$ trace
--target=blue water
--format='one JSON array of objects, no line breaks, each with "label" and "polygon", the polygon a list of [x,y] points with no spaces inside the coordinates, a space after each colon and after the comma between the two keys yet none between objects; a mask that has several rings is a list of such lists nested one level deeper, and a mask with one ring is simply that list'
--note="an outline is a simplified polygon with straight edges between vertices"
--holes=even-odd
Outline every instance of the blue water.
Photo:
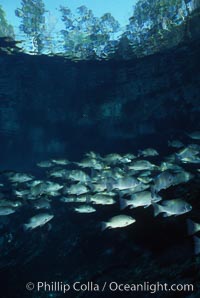
[{"label": "blue water", "polygon": [[[70,170],[79,168],[75,163],[81,160],[87,152],[93,151],[102,156],[112,153],[123,155],[128,153],[137,154],[141,150],[151,147],[159,152],[158,156],[146,158],[158,166],[168,157],[181,149],[169,147],[169,141],[180,140],[186,148],[193,143],[199,149],[200,139],[192,139],[188,134],[200,130],[200,112],[199,105],[200,83],[199,40],[194,33],[192,38],[168,49],[140,58],[130,56],[128,61],[118,52],[109,60],[72,61],[63,57],[42,55],[28,55],[17,50],[11,55],[8,50],[13,48],[13,44],[4,39],[0,40],[1,57],[0,92],[0,183],[4,183],[0,189],[1,199],[17,200],[14,190],[17,186],[9,181],[9,175],[15,173],[25,173],[33,175],[36,179],[49,180],[49,169],[36,166],[38,162],[64,157],[73,163],[60,167]],[[198,283],[200,275],[199,268],[199,255],[195,253],[194,237],[187,234],[187,218],[199,223],[199,201],[200,183],[199,163],[183,162],[177,157],[174,162],[193,175],[191,180],[163,190],[159,193],[164,200],[180,198],[192,205],[192,212],[166,218],[161,216],[155,217],[153,206],[146,208],[125,209],[123,214],[133,216],[137,222],[124,228],[101,230],[101,223],[122,212],[119,205],[119,193],[116,194],[117,203],[113,205],[97,206],[97,212],[89,214],[82,214],[74,212],[75,203],[69,204],[60,203],[60,196],[51,198],[51,209],[46,211],[54,214],[54,218],[43,226],[25,232],[23,224],[40,211],[33,209],[31,200],[20,198],[22,205],[16,212],[7,216],[0,216],[0,265],[1,297],[126,297],[185,297],[189,298],[198,297],[199,293]],[[194,291],[165,292],[159,291],[154,294],[149,292],[113,291],[106,287],[105,291],[94,291],[94,284],[101,286],[105,283],[127,284],[142,283],[194,284]],[[57,282],[70,285],[70,290],[65,294],[60,290],[37,290],[37,282],[53,283]],[[72,289],[75,282],[88,285],[78,291]],[[98,174],[97,170],[86,169],[85,172],[92,177]],[[31,281],[36,289],[27,290],[26,286]],[[128,172],[128,165],[116,165]],[[66,183],[61,179],[51,179],[55,182]],[[158,175],[159,171],[152,173],[153,179]]]}]

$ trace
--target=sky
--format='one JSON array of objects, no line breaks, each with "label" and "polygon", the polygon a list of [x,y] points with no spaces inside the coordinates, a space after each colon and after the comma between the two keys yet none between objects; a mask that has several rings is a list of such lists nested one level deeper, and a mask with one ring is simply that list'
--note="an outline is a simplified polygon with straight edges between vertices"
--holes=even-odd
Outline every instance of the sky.
[{"label": "sky", "polygon": [[[82,5],[86,6],[92,10],[95,16],[99,17],[105,13],[109,12],[119,21],[122,26],[126,25],[128,23],[128,19],[132,16],[133,6],[138,0],[43,0],[45,4],[46,9],[49,10],[58,17],[60,14],[57,9],[61,5],[69,7],[73,12],[78,7]],[[19,18],[16,17],[14,12],[16,8],[21,8],[21,0],[0,0],[0,4],[3,8],[6,13],[7,21],[12,24],[15,28],[15,32],[18,31],[18,27],[20,22]]]}]

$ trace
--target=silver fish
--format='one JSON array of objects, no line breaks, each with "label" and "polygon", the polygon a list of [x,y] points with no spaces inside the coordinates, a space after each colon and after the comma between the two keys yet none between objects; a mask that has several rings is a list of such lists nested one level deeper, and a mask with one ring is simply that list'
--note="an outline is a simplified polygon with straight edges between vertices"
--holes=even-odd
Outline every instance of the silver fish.
[{"label": "silver fish", "polygon": [[45,198],[41,198],[41,199],[34,201],[33,205],[35,209],[49,209],[51,208],[50,201],[49,199]]},{"label": "silver fish", "polygon": [[24,173],[17,173],[13,174],[9,174],[9,178],[8,179],[13,183],[23,183],[34,179],[35,178],[31,175]]},{"label": "silver fish", "polygon": [[42,180],[33,180],[26,183],[27,188],[28,187],[33,187],[43,182]]},{"label": "silver fish", "polygon": [[104,168],[104,164],[100,161],[94,158],[86,158],[82,160],[79,162],[74,163],[83,168],[92,168],[98,170],[102,170]]},{"label": "silver fish", "polygon": [[154,156],[158,156],[159,155],[158,151],[152,148],[146,148],[148,149],[140,150],[138,156],[149,157]]},{"label": "silver fish", "polygon": [[132,194],[140,192],[145,190],[151,187],[147,184],[145,184],[141,182],[139,182],[139,184],[134,187],[133,187],[129,189],[121,190],[120,192],[120,196],[127,195],[132,195]]},{"label": "silver fish", "polygon": [[51,194],[58,191],[63,188],[63,185],[61,185],[57,183],[49,181],[44,181],[32,187],[31,187],[30,191],[33,196],[38,196],[44,194]]},{"label": "silver fish", "polygon": [[136,220],[130,216],[124,215],[119,215],[112,217],[109,221],[105,222],[102,223],[102,231],[108,228],[109,229],[120,228],[128,226],[134,223]]},{"label": "silver fish", "polygon": [[189,157],[186,157],[181,159],[182,162],[185,163],[200,164],[200,157],[198,156],[193,156]]},{"label": "silver fish", "polygon": [[60,169],[58,170],[52,170],[49,174],[49,176],[59,178],[68,178],[69,174],[69,170],[64,169]]},{"label": "silver fish", "polygon": [[88,175],[84,172],[80,170],[73,170],[69,172],[68,179],[75,181],[83,182],[87,182],[91,180],[90,179],[89,175]]},{"label": "silver fish", "polygon": [[24,229],[27,230],[31,230],[44,225],[51,220],[54,216],[54,215],[46,213],[41,213],[36,215],[31,218],[30,217],[29,223],[25,224],[24,225]]},{"label": "silver fish", "polygon": [[186,134],[191,138],[196,140],[200,140],[200,131],[196,131],[194,132]]},{"label": "silver fish", "polygon": [[22,206],[22,202],[20,201],[14,200],[14,201],[3,199],[4,200],[0,200],[0,208],[3,207],[8,207],[15,208],[20,207]]},{"label": "silver fish", "polygon": [[160,213],[164,213],[163,216],[164,217],[168,217],[174,215],[181,215],[191,211],[192,210],[192,206],[190,204],[183,200],[179,199],[176,199],[172,200],[166,200],[161,203],[161,205],[153,203],[152,204],[154,208],[154,216],[156,216]]},{"label": "silver fish", "polygon": [[54,166],[54,164],[50,161],[42,161],[38,163],[37,162],[37,166],[43,168],[48,168]]},{"label": "silver fish", "polygon": [[182,149],[175,155],[177,159],[184,162],[184,161],[187,162],[187,160],[191,160],[195,159],[195,158],[199,153],[199,149],[192,146],[187,146],[189,147],[186,147]]},{"label": "silver fish", "polygon": [[13,190],[13,192],[17,197],[21,198],[27,196],[30,192],[30,190],[28,189],[24,189],[22,190]]},{"label": "silver fish", "polygon": [[157,195],[152,199],[151,192],[149,191],[144,191],[136,193],[131,196],[131,199],[127,200],[122,198],[120,200],[120,208],[123,209],[129,206],[131,208],[136,208],[142,206],[146,208],[152,204],[152,202],[158,202],[162,200],[162,198],[161,197]]},{"label": "silver fish", "polygon": [[52,161],[54,164],[61,165],[67,165],[71,163],[66,159],[52,159]]},{"label": "silver fish", "polygon": [[119,179],[111,179],[113,178],[108,179],[107,184],[107,190],[110,191],[114,189],[122,190],[129,189],[133,188],[139,185],[140,183],[136,178],[127,176]]},{"label": "silver fish", "polygon": [[79,213],[91,213],[96,212],[96,209],[89,205],[82,205],[73,209],[75,210],[75,211]]},{"label": "silver fish", "polygon": [[156,165],[153,164],[146,160],[140,160],[136,161],[128,165],[128,168],[131,170],[141,171],[142,170],[152,170],[156,168]]},{"label": "silver fish", "polygon": [[187,226],[188,234],[191,235],[192,235],[200,231],[200,223],[197,223],[191,220],[192,219],[187,219]]},{"label": "silver fish", "polygon": [[185,183],[193,179],[194,177],[194,175],[188,172],[183,170],[182,172],[178,173],[177,172],[174,176],[174,180],[173,185],[177,185],[181,183]]},{"label": "silver fish", "polygon": [[65,190],[66,192],[66,193],[74,195],[79,195],[83,194],[88,193],[89,189],[83,184],[79,183],[75,184],[74,184],[70,186],[70,187]]},{"label": "silver fish", "polygon": [[184,169],[180,166],[176,164],[168,162],[162,162],[159,168],[160,171],[165,171],[172,170],[174,172],[183,170]]},{"label": "silver fish", "polygon": [[103,161],[107,164],[115,164],[119,162],[122,158],[122,156],[116,153],[112,153],[107,155],[103,158]]},{"label": "silver fish", "polygon": [[104,194],[98,193],[94,195],[91,195],[90,200],[93,204],[104,205],[111,205],[116,203],[116,201],[112,198],[114,197]]},{"label": "silver fish", "polygon": [[154,184],[151,188],[152,196],[153,198],[156,192],[157,194],[160,190],[169,188],[169,187],[173,185],[174,181],[174,177],[173,176],[170,172],[166,171],[165,171],[160,174],[154,179]]},{"label": "silver fish", "polygon": [[13,207],[5,206],[1,206],[0,209],[0,216],[5,216],[15,213],[15,209],[11,208]]},{"label": "silver fish", "polygon": [[178,148],[184,147],[184,145],[181,141],[177,140],[171,140],[173,141],[168,141],[168,145],[169,147]]}]

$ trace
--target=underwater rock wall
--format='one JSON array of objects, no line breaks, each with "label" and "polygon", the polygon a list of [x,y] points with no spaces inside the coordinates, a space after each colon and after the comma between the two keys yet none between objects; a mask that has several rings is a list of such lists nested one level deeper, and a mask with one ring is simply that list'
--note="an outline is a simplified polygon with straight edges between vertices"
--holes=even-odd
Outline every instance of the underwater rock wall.
[{"label": "underwater rock wall", "polygon": [[17,167],[23,163],[26,164],[46,158],[66,155],[70,158],[76,158],[89,150],[104,151],[130,151],[142,142],[143,146],[154,143],[156,138],[157,143],[162,143],[164,138],[176,137],[176,133],[192,130],[200,128],[199,120],[200,69],[199,51],[200,43],[197,39],[190,43],[186,43],[172,50],[139,59],[128,61],[103,61],[71,62],[59,57],[31,56],[19,53],[15,55],[2,55],[0,59],[1,68],[0,81],[0,137],[2,141],[0,148],[0,152],[2,159],[1,168],[11,166]]}]

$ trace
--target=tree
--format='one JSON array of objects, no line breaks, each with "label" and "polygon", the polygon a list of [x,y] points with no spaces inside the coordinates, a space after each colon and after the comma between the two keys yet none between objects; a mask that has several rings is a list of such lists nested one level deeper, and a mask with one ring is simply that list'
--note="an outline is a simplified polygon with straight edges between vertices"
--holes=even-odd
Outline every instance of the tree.
[{"label": "tree", "polygon": [[136,4],[134,8],[133,15],[130,19],[129,23],[127,26],[125,35],[130,41],[133,45],[134,48],[141,52],[141,54],[149,54],[161,49],[161,48],[165,48],[178,43],[184,38],[184,26],[186,26],[186,23],[189,12],[186,4],[187,0],[139,0]]},{"label": "tree", "polygon": [[95,17],[92,11],[85,6],[78,7],[74,15],[69,8],[61,6],[60,9],[65,27],[61,32],[64,38],[64,46],[66,54],[70,57],[74,57],[81,58],[85,59],[93,57],[103,57],[108,53],[111,48],[115,38],[115,34],[119,31],[120,27],[119,23],[114,18],[110,13],[106,13],[100,18]]},{"label": "tree", "polygon": [[42,0],[22,0],[21,3],[22,8],[17,8],[15,11],[16,16],[22,19],[21,20],[20,30],[24,32],[32,41],[33,46],[33,50],[37,53],[41,53],[43,48],[43,40],[42,36],[45,29],[45,6]]},{"label": "tree", "polygon": [[12,26],[7,23],[9,22],[7,22],[5,13],[1,5],[0,6],[0,37],[10,37],[14,38],[14,30]]}]

